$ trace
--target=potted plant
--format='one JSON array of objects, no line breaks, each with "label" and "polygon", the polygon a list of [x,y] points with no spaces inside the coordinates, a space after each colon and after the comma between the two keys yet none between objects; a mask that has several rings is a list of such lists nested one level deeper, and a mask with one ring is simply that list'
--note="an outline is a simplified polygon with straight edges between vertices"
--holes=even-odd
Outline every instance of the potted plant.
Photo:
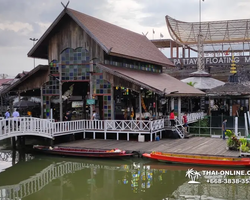
[{"label": "potted plant", "polygon": [[229,150],[238,150],[240,146],[240,141],[238,139],[231,130],[226,130],[225,135],[228,137],[227,142],[227,146]]},{"label": "potted plant", "polygon": [[249,153],[249,147],[248,142],[246,138],[241,138],[239,139],[241,144],[240,147],[241,151],[245,153]]}]

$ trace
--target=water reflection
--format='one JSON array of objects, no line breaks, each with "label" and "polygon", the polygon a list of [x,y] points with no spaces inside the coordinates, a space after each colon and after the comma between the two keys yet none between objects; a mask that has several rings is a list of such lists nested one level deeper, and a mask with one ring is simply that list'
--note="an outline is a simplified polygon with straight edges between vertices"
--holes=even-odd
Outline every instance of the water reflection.
[{"label": "water reflection", "polygon": [[[248,184],[209,184],[204,178],[200,180],[200,184],[188,184],[189,179],[185,177],[186,172],[189,167],[160,164],[156,162],[149,162],[149,160],[102,160],[80,159],[75,159],[52,157],[33,157],[29,155],[17,156],[20,159],[15,158],[15,164],[0,173],[0,200],[18,199],[31,200],[35,199],[40,200],[53,199],[64,200],[68,199],[77,200],[123,200],[127,199],[142,200],[193,199],[250,199],[248,192]],[[10,160],[14,154],[7,154],[3,156],[1,151],[0,163],[14,163]],[[194,168],[200,172],[206,168]],[[18,162],[24,158],[25,162]]]}]

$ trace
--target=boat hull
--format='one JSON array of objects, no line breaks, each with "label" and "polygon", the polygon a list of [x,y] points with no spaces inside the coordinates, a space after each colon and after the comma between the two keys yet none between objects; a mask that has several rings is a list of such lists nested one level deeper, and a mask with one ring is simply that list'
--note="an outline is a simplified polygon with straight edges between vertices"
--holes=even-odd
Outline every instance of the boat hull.
[{"label": "boat hull", "polygon": [[193,155],[194,156],[188,155],[168,154],[159,153],[153,154],[149,154],[145,153],[144,152],[143,157],[145,157],[163,162],[167,162],[183,164],[200,165],[220,166],[246,167],[250,167],[250,158],[239,158],[225,157],[205,156],[200,156],[202,155],[197,156]]},{"label": "boat hull", "polygon": [[131,156],[134,154],[129,154],[124,151],[117,152],[110,150],[92,149],[77,148],[63,147],[54,147],[38,146],[34,146],[33,149],[37,152],[45,154],[56,155],[66,156],[81,157],[86,157],[105,158],[111,158],[124,157]]}]

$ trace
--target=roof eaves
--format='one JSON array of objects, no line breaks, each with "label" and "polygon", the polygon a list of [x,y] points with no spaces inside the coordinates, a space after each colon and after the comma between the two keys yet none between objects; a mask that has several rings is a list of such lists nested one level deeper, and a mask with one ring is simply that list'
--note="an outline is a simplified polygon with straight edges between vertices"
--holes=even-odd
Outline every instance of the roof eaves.
[{"label": "roof eaves", "polygon": [[156,89],[157,88],[150,87],[150,86],[140,82],[139,81],[132,78],[124,75],[116,71],[112,70],[105,66],[100,64],[98,64],[96,65],[105,71],[110,73],[115,76],[122,78],[130,82],[140,86],[141,87],[145,88],[154,92],[162,95],[163,93],[164,95],[164,92]]},{"label": "roof eaves", "polygon": [[172,64],[172,63],[173,62],[169,61],[171,63],[166,63],[158,62],[150,60],[146,60],[141,58],[131,56],[123,54],[113,53],[115,52],[110,52],[110,55],[119,57],[123,57],[129,59],[141,61],[150,63],[159,65],[164,66],[176,67],[174,66],[176,65]]},{"label": "roof eaves", "polygon": [[27,55],[28,57],[32,57],[32,55],[35,51],[42,43],[52,30],[61,19],[66,13],[65,9],[64,9],[55,20],[45,32],[40,39],[39,39],[28,53]]},{"label": "roof eaves", "polygon": [[6,93],[8,92],[19,84],[21,83],[28,78],[34,74],[41,69],[44,69],[49,67],[46,65],[40,65],[38,66],[29,72],[24,76],[19,79],[9,86],[3,89],[2,92],[2,93]]}]

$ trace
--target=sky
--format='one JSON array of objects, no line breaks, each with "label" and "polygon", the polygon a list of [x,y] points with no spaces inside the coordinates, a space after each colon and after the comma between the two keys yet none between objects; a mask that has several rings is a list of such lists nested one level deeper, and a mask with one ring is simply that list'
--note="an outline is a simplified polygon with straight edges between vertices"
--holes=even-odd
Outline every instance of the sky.
[{"label": "sky", "polygon": [[[166,39],[171,39],[166,26],[165,16],[168,15],[178,20],[188,22],[199,22],[199,13],[201,13],[201,21],[233,20],[234,19],[250,19],[250,1],[248,0],[166,0],[75,0],[70,0],[68,7],[73,9],[135,32],[141,34],[147,34],[148,39],[160,39],[160,33]],[[12,78],[22,71],[31,71],[34,67],[34,59],[27,56],[27,54],[33,46],[33,42],[30,38],[39,39],[53,22],[63,9],[61,2],[66,5],[69,0],[0,0],[0,79],[3,74],[8,78]],[[35,59],[35,66],[39,64],[48,64],[48,60]],[[199,6],[201,2],[201,11]]]}]

